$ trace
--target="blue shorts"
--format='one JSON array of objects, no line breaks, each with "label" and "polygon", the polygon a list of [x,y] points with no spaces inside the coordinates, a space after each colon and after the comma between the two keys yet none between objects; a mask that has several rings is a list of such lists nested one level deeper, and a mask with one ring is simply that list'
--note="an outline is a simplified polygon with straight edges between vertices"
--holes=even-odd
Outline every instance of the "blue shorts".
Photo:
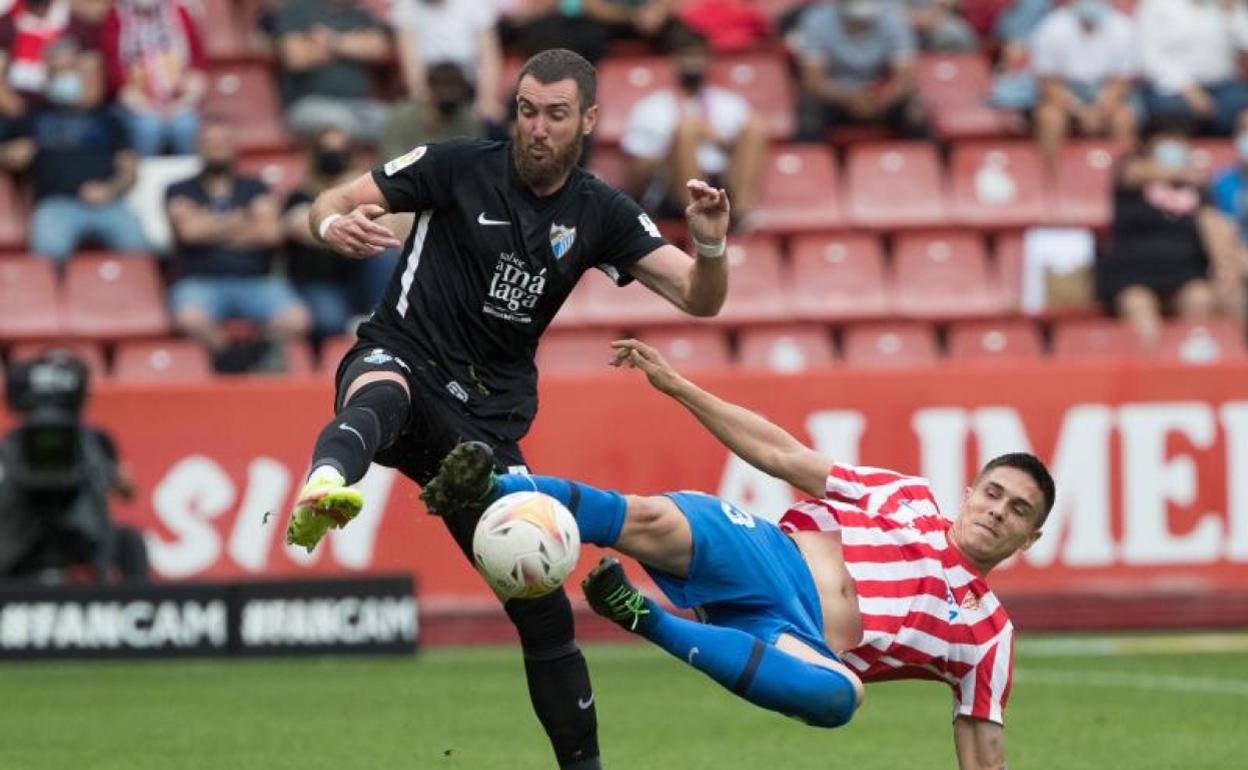
[{"label": "blue shorts", "polygon": [[171,287],[169,299],[172,312],[177,313],[188,306],[200,309],[215,321],[230,319],[244,319],[265,324],[281,313],[301,304],[299,297],[285,279],[275,276],[239,277],[218,277],[194,276],[177,280]]},{"label": "blue shorts", "polygon": [[689,521],[692,532],[693,552],[687,576],[683,579],[647,566],[646,570],[672,603],[681,608],[699,608],[708,623],[742,630],[771,645],[781,633],[789,633],[825,655],[836,657],[824,640],[821,606],[813,579],[802,555],[790,538],[775,524],[753,516],[716,497],[696,492],[681,492],[668,494]]}]

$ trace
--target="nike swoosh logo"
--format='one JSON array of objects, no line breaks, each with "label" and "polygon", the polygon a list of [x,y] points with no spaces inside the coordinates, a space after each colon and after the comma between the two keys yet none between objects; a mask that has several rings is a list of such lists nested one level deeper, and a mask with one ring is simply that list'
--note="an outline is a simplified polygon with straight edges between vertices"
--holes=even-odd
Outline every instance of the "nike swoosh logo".
[{"label": "nike swoosh logo", "polygon": [[353,427],[345,423],[340,423],[338,427],[343,430],[353,433],[361,442],[365,449],[367,449],[367,442],[359,431]]},{"label": "nike swoosh logo", "polygon": [[695,657],[699,654],[700,650],[696,646],[690,649],[687,659],[688,664],[692,665]]},{"label": "nike swoosh logo", "polygon": [[582,710],[588,710],[593,704],[595,696],[592,692],[588,699],[589,700],[578,699],[577,703],[578,707]]},{"label": "nike swoosh logo", "polygon": [[508,221],[488,219],[483,211],[479,216],[477,221],[480,225],[487,226],[504,226],[512,224]]}]

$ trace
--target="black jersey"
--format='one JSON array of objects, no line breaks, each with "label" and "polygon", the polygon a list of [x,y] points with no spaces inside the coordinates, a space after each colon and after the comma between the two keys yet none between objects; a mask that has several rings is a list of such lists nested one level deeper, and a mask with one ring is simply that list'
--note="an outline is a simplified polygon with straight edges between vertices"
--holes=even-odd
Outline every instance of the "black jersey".
[{"label": "black jersey", "polygon": [[539,338],[584,272],[597,266],[622,285],[631,280],[629,269],[636,261],[666,243],[651,220],[632,199],[577,167],[559,192],[540,199],[516,177],[509,142],[453,140],[421,146],[372,170],[372,174],[392,211],[416,212],[415,222],[387,291],[373,316],[359,328],[360,340],[389,346],[406,355],[415,377],[440,396],[459,404],[471,418],[485,421],[500,438],[516,440],[527,432],[537,408],[535,354]]}]

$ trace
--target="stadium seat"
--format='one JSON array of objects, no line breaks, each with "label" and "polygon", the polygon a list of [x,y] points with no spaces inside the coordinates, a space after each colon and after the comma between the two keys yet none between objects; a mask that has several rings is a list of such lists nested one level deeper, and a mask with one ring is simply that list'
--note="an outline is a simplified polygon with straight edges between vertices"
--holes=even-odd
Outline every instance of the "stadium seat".
[{"label": "stadium seat", "polygon": [[783,269],[779,240],[770,236],[754,236],[731,239],[725,256],[729,261],[731,287],[724,305],[714,320],[726,324],[751,323],[784,319],[792,315],[787,299],[785,273]]},{"label": "stadium seat", "polygon": [[1139,344],[1133,332],[1120,320],[1109,318],[1059,320],[1054,324],[1052,336],[1052,354],[1060,358],[1082,358],[1132,355],[1139,351]]},{"label": "stadium seat", "polygon": [[843,357],[847,365],[854,367],[873,368],[928,365],[937,362],[937,347],[934,329],[926,324],[907,322],[894,322],[851,326],[844,331],[842,349]]},{"label": "stadium seat", "polygon": [[641,340],[654,347],[677,369],[684,372],[731,367],[731,354],[726,336],[718,329],[702,326],[686,326],[681,328],[651,330],[639,336]]},{"label": "stadium seat", "polygon": [[1023,237],[1021,233],[1015,232],[1000,235],[995,239],[994,250],[997,281],[1006,313],[1021,310],[1023,259]]},{"label": "stadium seat", "polygon": [[616,148],[605,146],[595,146],[590,159],[589,170],[604,181],[616,187],[628,188],[627,159],[623,152]]},{"label": "stadium seat", "polygon": [[277,199],[279,206],[283,205],[289,194],[305,180],[309,163],[303,154],[295,152],[289,153],[273,153],[246,155],[239,158],[238,169],[240,173],[258,178],[267,185]]},{"label": "stadium seat", "polygon": [[64,333],[74,337],[99,340],[163,336],[169,334],[170,324],[165,305],[164,289],[155,259],[147,254],[84,253],[75,256],[67,264],[64,292]]},{"label": "stadium seat", "polygon": [[981,361],[1022,358],[1034,358],[1042,355],[1042,346],[1039,331],[1034,323],[1026,320],[998,320],[987,321],[963,322],[952,324],[948,332],[948,357],[953,360],[966,361]]},{"label": "stadium seat", "polygon": [[247,57],[250,53],[247,30],[242,23],[234,0],[199,0],[199,3],[191,3],[187,6],[195,13],[203,39],[205,49],[208,59],[214,62],[231,61]]},{"label": "stadium seat", "polygon": [[618,287],[606,276],[593,269],[580,280],[585,286],[583,303],[580,307],[580,315],[586,323],[600,326],[629,327],[644,325],[677,324],[688,321],[688,317],[669,302],[640,283],[635,281],[622,288]]},{"label": "stadium seat", "polygon": [[631,57],[627,58],[608,58],[600,63],[598,71],[598,100],[601,116],[594,136],[604,142],[618,144],[625,130],[632,107],[643,98],[654,91],[674,86],[674,77],[669,60],[661,57]]},{"label": "stadium seat", "polygon": [[31,257],[13,257],[0,260],[0,340],[42,339],[57,337],[61,327],[60,309],[54,265],[49,261]]},{"label": "stadium seat", "polygon": [[791,243],[793,307],[797,316],[805,320],[831,321],[882,318],[890,313],[884,255],[878,239],[871,235],[858,233],[832,236],[800,236]]},{"label": "stadium seat", "polygon": [[1023,126],[1020,117],[1013,113],[994,109],[987,105],[987,95],[992,80],[988,60],[981,53],[933,53],[919,56],[916,68],[916,87],[929,113],[932,127],[938,138],[950,141],[964,139],[997,137],[1018,134]]},{"label": "stadium seat", "polygon": [[536,358],[536,362],[539,373],[545,375],[556,373],[605,373],[612,356],[610,343],[622,337],[619,332],[605,329],[588,330],[552,330],[544,334],[540,341]]},{"label": "stadium seat", "polygon": [[737,93],[745,98],[767,126],[769,136],[776,141],[784,141],[792,137],[795,129],[795,96],[785,63],[781,57],[764,54],[752,54],[713,60],[709,74],[710,83]]},{"label": "stadium seat", "polygon": [[920,142],[891,142],[859,145],[849,149],[847,166],[848,218],[851,224],[872,229],[890,229],[939,226],[946,221],[945,201],[946,193],[940,162],[934,144]]},{"label": "stadium seat", "polygon": [[25,247],[27,236],[27,227],[30,216],[30,208],[24,196],[16,187],[10,174],[0,172],[0,212],[4,212],[0,219],[0,248],[19,249]]},{"label": "stadium seat", "polygon": [[1164,358],[1194,365],[1204,365],[1230,361],[1241,361],[1248,357],[1248,352],[1245,348],[1245,331],[1243,325],[1230,320],[1213,320],[1205,322],[1183,321],[1172,321],[1166,324],[1163,330],[1158,352]]},{"label": "stadium seat", "polygon": [[277,152],[287,150],[293,141],[286,131],[280,107],[274,74],[268,65],[262,63],[213,65],[209,73],[209,86],[202,113],[227,121],[233,128],[239,152]]},{"label": "stadium seat", "polygon": [[1122,149],[1107,141],[1081,140],[1067,143],[1060,152],[1057,163],[1056,182],[1053,192],[1053,218],[1057,224],[1099,228],[1108,226],[1112,211],[1112,175],[1114,164]]},{"label": "stadium seat", "polygon": [[27,360],[35,358],[47,350],[56,349],[66,350],[83,361],[86,365],[89,372],[96,382],[107,376],[108,372],[103,349],[98,343],[76,340],[72,341],[38,342],[28,342],[19,344],[10,349],[8,358],[10,362]]},{"label": "stadium seat", "polygon": [[839,227],[843,221],[839,175],[832,155],[824,146],[810,145],[773,146],[768,162],[756,216],[756,228],[761,231],[781,233],[833,229]]},{"label": "stadium seat", "polygon": [[1220,172],[1235,165],[1239,161],[1233,141],[1226,139],[1193,139],[1190,144],[1192,160],[1197,167],[1209,174],[1211,178]]},{"label": "stadium seat", "polygon": [[114,378],[118,381],[135,383],[142,382],[191,382],[205,380],[211,376],[212,370],[208,353],[199,343],[188,340],[125,341],[117,346],[114,364]]},{"label": "stadium seat", "polygon": [[830,335],[825,327],[816,325],[801,325],[777,328],[756,328],[744,330],[741,334],[738,355],[738,366],[747,369],[764,370],[780,374],[797,374],[816,368],[821,368],[833,365],[834,361]]},{"label": "stadium seat", "polygon": [[1039,154],[1032,143],[1023,141],[988,143],[964,143],[956,145],[952,152],[950,166],[953,196],[953,218],[958,224],[991,229],[1028,226],[1044,222],[1048,215],[1043,166]]},{"label": "stadium seat", "polygon": [[894,246],[894,308],[902,316],[932,319],[983,317],[1004,312],[1005,304],[998,285],[990,271],[983,240],[978,232],[909,233],[898,236]]}]

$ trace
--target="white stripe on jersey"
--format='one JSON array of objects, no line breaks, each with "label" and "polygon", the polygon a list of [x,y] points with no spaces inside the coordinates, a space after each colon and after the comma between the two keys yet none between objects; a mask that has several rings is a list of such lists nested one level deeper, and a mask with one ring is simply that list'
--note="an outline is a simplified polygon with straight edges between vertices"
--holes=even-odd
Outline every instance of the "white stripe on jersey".
[{"label": "white stripe on jersey", "polygon": [[895,581],[920,578],[928,576],[941,575],[941,562],[927,557],[910,561],[893,561],[885,562],[847,561],[846,566],[852,577],[857,581]]},{"label": "white stripe on jersey", "polygon": [[428,231],[428,227],[433,211],[427,210],[422,212],[417,223],[411,249],[406,258],[407,263],[401,279],[400,295],[396,305],[396,309],[400,316],[405,316],[409,306],[408,297],[421,257]]},{"label": "white stripe on jersey", "polygon": [[1012,648],[1013,626],[1007,623],[1006,628],[996,637],[999,643],[994,664],[990,686],[991,690],[991,720],[1003,722],[1003,710],[1001,705],[1005,694],[1005,690],[1009,685],[1012,667]]}]

